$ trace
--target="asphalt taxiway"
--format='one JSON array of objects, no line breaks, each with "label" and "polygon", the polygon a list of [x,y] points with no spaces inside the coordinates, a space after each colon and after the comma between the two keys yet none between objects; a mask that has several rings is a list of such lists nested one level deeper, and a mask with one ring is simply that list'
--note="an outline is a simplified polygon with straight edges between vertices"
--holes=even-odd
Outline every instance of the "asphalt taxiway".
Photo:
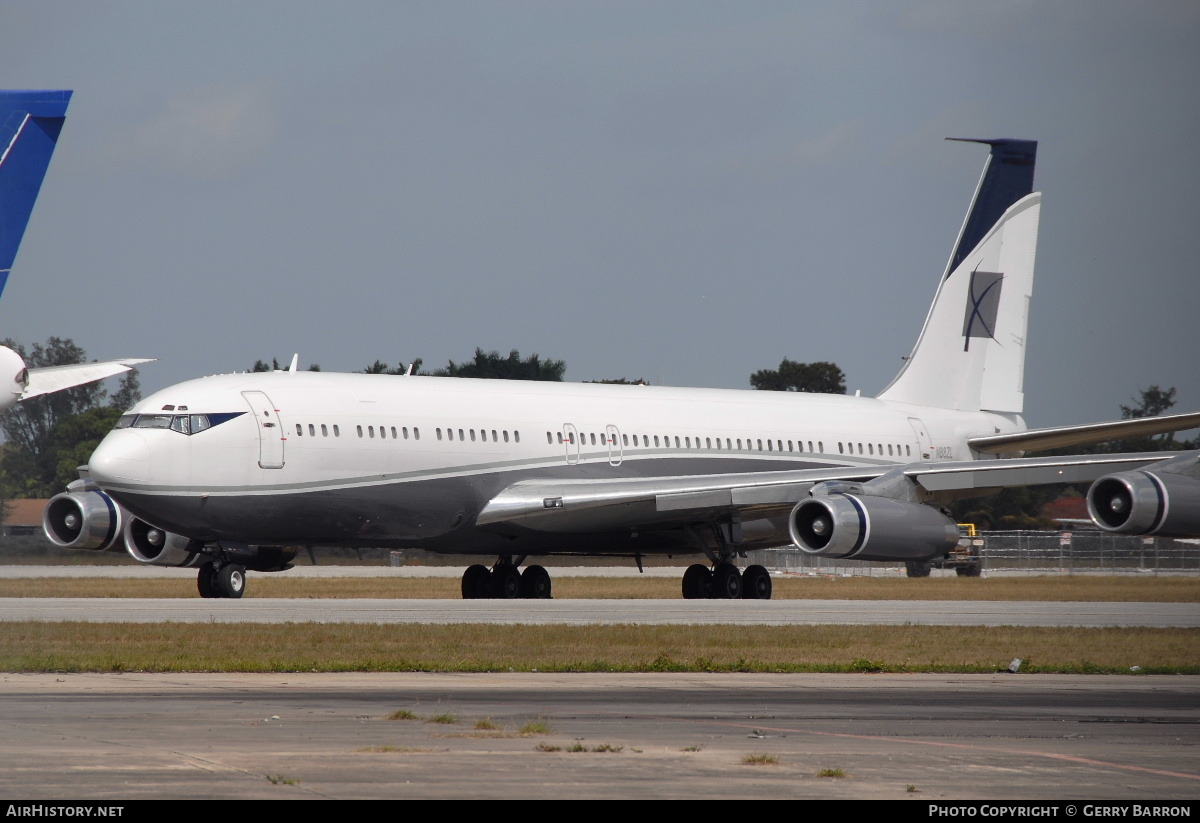
[{"label": "asphalt taxiway", "polygon": [[[1180,676],[785,674],[565,674],[496,672],[472,674],[401,673],[177,674],[0,674],[0,794],[25,800],[254,799],[776,799],[884,799],[929,803],[947,800],[1148,801],[1185,804],[1200,795],[1200,678]],[[863,624],[1165,626],[1191,630],[1200,624],[1198,604],[1050,603],[975,601],[543,601],[195,599],[0,598],[0,620],[185,621],[208,633],[233,620],[273,624],[303,620],[373,622]]]},{"label": "asphalt taxiway", "polygon": [[7,798],[122,802],[141,799],[347,799],[351,798],[616,799],[846,798],[928,802],[957,799],[1184,802],[1200,794],[1200,681],[1192,677],[1011,675],[542,674],[6,674],[0,675],[0,727],[5,731],[0,793]]}]

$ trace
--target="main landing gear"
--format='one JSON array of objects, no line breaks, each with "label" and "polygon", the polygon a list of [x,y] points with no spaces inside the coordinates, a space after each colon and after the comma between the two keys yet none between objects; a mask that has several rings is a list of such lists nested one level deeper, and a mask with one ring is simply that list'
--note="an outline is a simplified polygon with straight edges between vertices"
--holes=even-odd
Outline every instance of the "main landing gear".
[{"label": "main landing gear", "polygon": [[510,557],[500,559],[490,570],[482,564],[471,565],[464,573],[462,579],[462,599],[551,599],[552,582],[549,574],[541,565],[531,565],[520,571]]},{"label": "main landing gear", "polygon": [[202,598],[241,598],[244,593],[246,585],[246,567],[233,563],[220,564],[211,562],[203,565],[198,569],[197,584],[198,590]]},{"label": "main landing gear", "polygon": [[766,568],[760,565],[751,565],[741,572],[732,562],[725,560],[716,563],[712,570],[702,564],[694,564],[687,569],[682,580],[682,591],[684,599],[771,599],[772,581]]}]

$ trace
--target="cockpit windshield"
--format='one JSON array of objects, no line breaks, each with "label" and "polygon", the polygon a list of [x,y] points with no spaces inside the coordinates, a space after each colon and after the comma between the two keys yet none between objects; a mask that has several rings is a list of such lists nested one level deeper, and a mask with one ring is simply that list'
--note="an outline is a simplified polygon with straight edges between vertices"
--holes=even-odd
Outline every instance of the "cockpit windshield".
[{"label": "cockpit windshield", "polygon": [[[164,414],[127,414],[120,417],[115,428],[169,429],[187,435],[193,434],[206,430],[215,424],[208,414],[182,414],[178,415]],[[239,415],[241,413],[218,416],[224,419],[217,422]]]}]

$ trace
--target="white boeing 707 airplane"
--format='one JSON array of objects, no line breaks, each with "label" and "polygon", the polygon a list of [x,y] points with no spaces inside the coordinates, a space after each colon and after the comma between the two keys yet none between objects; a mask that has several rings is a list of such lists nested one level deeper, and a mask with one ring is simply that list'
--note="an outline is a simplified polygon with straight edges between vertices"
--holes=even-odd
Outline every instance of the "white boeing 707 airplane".
[{"label": "white boeing 707 airplane", "polygon": [[1036,142],[989,139],[990,157],[915,347],[893,382],[877,398],[796,393],[311,372],[283,371],[212,376],[171,386],[137,403],[97,448],[80,480],[47,504],[44,531],[59,546],[87,549],[124,548],[142,563],[198,568],[198,590],[205,597],[241,597],[247,570],[284,571],[302,546],[415,547],[446,553],[495,555],[494,566],[471,565],[462,576],[463,597],[550,597],[552,580],[542,565],[522,566],[528,558],[556,555],[703,556],[683,574],[683,597],[768,598],[772,581],[763,566],[737,567],[746,550],[792,544],[815,555],[897,563],[945,557],[958,543],[958,527],[938,506],[1012,485],[1093,481],[1088,504],[1099,527],[1120,533],[1200,535],[1200,484],[1197,452],[1027,458],[1023,452],[1196,427],[1200,413],[1033,431],[1024,425],[1022,377],[1041,199],[1032,189]]},{"label": "white boeing 707 airplane", "polygon": [[[4,289],[63,124],[72,92],[67,90],[0,91],[0,294]],[[29,368],[19,353],[6,346],[0,346],[0,410],[9,408],[19,401],[96,381],[128,371],[135,365],[152,361],[144,359],[130,359],[35,368]]]}]

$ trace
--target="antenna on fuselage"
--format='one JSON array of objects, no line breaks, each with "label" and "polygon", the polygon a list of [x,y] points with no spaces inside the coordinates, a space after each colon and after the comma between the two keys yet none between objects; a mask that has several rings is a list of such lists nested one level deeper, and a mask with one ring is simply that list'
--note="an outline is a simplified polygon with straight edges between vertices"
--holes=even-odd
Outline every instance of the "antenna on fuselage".
[{"label": "antenna on fuselage", "polygon": [[298,353],[294,353],[293,357],[287,370],[288,372],[293,373],[297,372],[298,360]]}]

